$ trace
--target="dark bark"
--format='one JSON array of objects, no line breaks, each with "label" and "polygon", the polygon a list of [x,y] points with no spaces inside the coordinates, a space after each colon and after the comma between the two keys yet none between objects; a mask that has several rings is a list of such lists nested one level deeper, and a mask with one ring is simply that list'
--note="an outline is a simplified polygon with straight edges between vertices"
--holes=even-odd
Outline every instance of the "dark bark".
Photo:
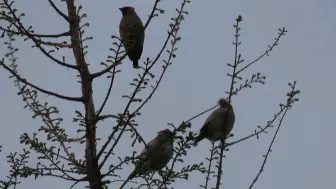
[{"label": "dark bark", "polygon": [[73,49],[73,53],[76,60],[76,63],[79,68],[80,75],[81,81],[82,92],[84,103],[85,112],[86,134],[86,148],[85,152],[86,166],[87,177],[89,182],[90,189],[102,189],[101,173],[98,165],[98,161],[96,153],[96,136],[95,113],[95,108],[92,93],[93,95],[91,74],[90,73],[86,62],[81,44],[79,21],[76,14],[76,8],[73,0],[67,1],[69,20],[71,40],[72,45]]}]

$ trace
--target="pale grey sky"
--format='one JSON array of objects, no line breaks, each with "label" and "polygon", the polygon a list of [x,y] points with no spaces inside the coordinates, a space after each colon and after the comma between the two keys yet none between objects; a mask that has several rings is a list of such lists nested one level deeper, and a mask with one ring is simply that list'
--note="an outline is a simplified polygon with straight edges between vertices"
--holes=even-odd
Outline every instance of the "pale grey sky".
[{"label": "pale grey sky", "polygon": [[[233,131],[236,139],[253,132],[257,125],[264,125],[278,109],[278,103],[283,102],[288,89],[287,82],[298,80],[297,86],[301,91],[300,100],[289,113],[284,122],[265,169],[255,187],[261,189],[281,189],[285,188],[326,189],[335,187],[336,164],[333,162],[336,158],[334,133],[336,132],[333,114],[336,103],[333,99],[336,94],[333,74],[336,68],[333,57],[336,52],[335,0],[254,0],[209,0],[207,1],[193,1],[187,7],[189,14],[181,26],[182,41],[178,45],[177,57],[168,71],[156,94],[142,111],[142,117],[138,119],[140,125],[139,130],[147,142],[153,138],[157,131],[167,127],[166,123],[171,122],[177,124],[214,105],[229,87],[229,80],[225,73],[232,71],[225,65],[229,61],[233,61],[234,20],[240,13],[243,17],[241,36],[241,52],[246,62],[254,59],[266,50],[276,36],[279,27],[287,27],[288,33],[280,41],[279,46],[267,57],[242,74],[248,78],[252,73],[260,72],[267,77],[266,86],[256,85],[251,89],[245,90],[232,100],[236,113],[236,123]],[[87,62],[91,64],[91,69],[97,71],[100,67],[99,63],[105,60],[111,46],[110,34],[118,35],[118,26],[121,15],[118,8],[127,5],[134,6],[142,20],[146,20],[154,1],[108,0],[95,1],[79,0],[88,16],[90,27],[85,32],[95,38],[88,43],[89,47]],[[1,175],[6,175],[8,168],[3,158],[10,152],[22,149],[19,139],[20,134],[36,132],[41,123],[39,119],[31,120],[32,114],[26,109],[13,84],[8,78],[8,73],[0,68],[1,92],[0,105],[2,124],[2,132],[0,132],[0,144],[5,145],[1,154],[3,160],[0,164]],[[21,48],[17,54],[20,74],[40,86],[69,95],[80,94],[80,87],[75,81],[75,72],[56,66],[37,50],[29,48],[31,44],[18,40],[15,46]],[[223,188],[248,188],[262,163],[262,156],[266,151],[272,135],[262,135],[261,140],[253,139],[232,147],[224,160]],[[67,25],[52,9],[46,0],[38,0],[32,1],[16,0],[16,9],[27,14],[23,20],[27,26],[32,25],[37,33],[59,33],[67,30]],[[180,6],[180,0],[161,1],[159,8],[165,9],[166,13],[153,20],[147,31],[142,61],[147,57],[154,57],[163,43],[163,38],[166,34],[170,17],[175,16],[175,8]],[[129,83],[138,71],[131,68],[131,64],[127,58],[121,67],[122,72],[117,75],[116,84],[106,110],[110,113],[117,113],[123,109],[125,100],[121,100],[121,95],[130,92]],[[70,183],[52,178],[26,179],[19,188],[52,189],[69,187]],[[58,106],[65,121],[64,125],[74,134],[77,128],[72,122],[74,109],[81,106],[40,95],[52,104]],[[191,150],[186,159],[196,163],[208,157],[209,142],[205,141]],[[206,180],[202,174],[190,174],[189,181],[182,180],[175,183],[174,188],[196,188]],[[106,92],[107,81],[99,78],[94,84],[96,104],[100,104]],[[102,136],[111,131],[112,121],[107,119],[98,127],[98,134]],[[125,145],[119,145],[115,153],[128,154],[133,150],[125,138]],[[196,132],[208,114],[194,120],[192,130]],[[71,60],[71,52],[64,50],[55,55],[64,55]],[[64,2],[54,1],[64,12],[66,6]],[[0,45],[0,58],[6,53],[5,45]],[[83,146],[77,146],[73,151],[83,154]],[[122,178],[126,178],[131,170],[126,168],[122,173]],[[114,183],[109,187],[117,187],[122,183]],[[135,148],[139,151],[143,146],[139,144]],[[118,159],[111,158],[112,163]],[[212,186],[216,183],[213,178]]]}]

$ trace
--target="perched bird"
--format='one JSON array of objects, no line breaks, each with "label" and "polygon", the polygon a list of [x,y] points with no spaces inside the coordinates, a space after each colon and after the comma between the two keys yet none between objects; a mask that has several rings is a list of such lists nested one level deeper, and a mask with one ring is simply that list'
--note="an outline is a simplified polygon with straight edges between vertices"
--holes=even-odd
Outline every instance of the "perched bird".
[{"label": "perched bird", "polygon": [[129,58],[133,63],[133,68],[139,68],[139,66],[138,62],[142,54],[145,35],[144,31],[144,27],[142,22],[138,15],[136,13],[133,7],[126,6],[118,9],[122,12],[122,17],[120,22],[119,29],[120,37],[123,44],[126,52]]},{"label": "perched bird", "polygon": [[233,108],[230,103],[226,100],[222,98],[218,101],[218,103],[220,107],[213,111],[210,115],[206,120],[201,129],[199,134],[196,138],[195,141],[195,145],[200,141],[206,138],[211,141],[226,140],[224,139],[228,136],[234,125],[235,119],[235,114]]},{"label": "perched bird", "polygon": [[131,174],[129,175],[128,180],[133,179],[135,176],[143,174],[150,172],[153,172],[158,171],[165,167],[172,157],[174,153],[173,142],[173,133],[168,129],[160,131],[159,130],[157,137],[148,143],[145,147],[142,152],[139,156],[139,160],[137,163],[135,168]]}]

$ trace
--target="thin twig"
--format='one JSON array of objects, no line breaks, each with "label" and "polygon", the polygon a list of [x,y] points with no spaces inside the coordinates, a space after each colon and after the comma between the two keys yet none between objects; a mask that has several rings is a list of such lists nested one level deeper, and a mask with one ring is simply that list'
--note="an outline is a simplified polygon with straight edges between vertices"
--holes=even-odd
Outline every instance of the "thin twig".
[{"label": "thin twig", "polygon": [[210,176],[211,172],[212,162],[214,159],[213,160],[215,153],[215,143],[212,141],[211,140],[212,147],[210,151],[210,156],[208,162],[209,160],[209,164],[208,166],[206,179],[204,189],[207,189],[209,180],[210,180]]},{"label": "thin twig", "polygon": [[[26,160],[28,157],[26,152],[24,149],[24,153],[21,155],[20,153],[20,160],[18,161],[13,162],[14,165],[10,167],[12,167],[12,174],[9,175],[11,176],[7,176],[9,179],[10,180],[3,183],[4,187],[0,187],[4,189],[10,188],[8,187],[13,184],[15,189],[17,185],[18,184],[17,179],[20,169],[20,167],[24,166],[26,164]],[[17,153],[14,153],[13,158],[14,159]],[[14,179],[14,182],[11,181]],[[12,156],[7,156],[10,157]],[[11,162],[11,159],[10,160]]]},{"label": "thin twig", "polygon": [[258,172],[258,173],[249,187],[249,189],[253,189],[252,188],[257,181],[263,171],[270,153],[272,151],[271,149],[276,138],[280,128],[282,124],[282,122],[286,114],[289,109],[289,108],[288,106],[280,119],[278,126],[274,135],[267,151],[266,155],[264,155],[264,159],[262,164]]},{"label": "thin twig", "polygon": [[53,46],[63,48],[72,48],[71,44],[60,43],[52,42],[48,42],[37,39],[38,42],[45,45]]},{"label": "thin twig", "polygon": [[[116,72],[115,73],[116,65],[115,67],[114,65],[113,70],[110,83],[107,93],[103,102],[101,106],[97,112],[96,115],[98,117],[100,115],[104,108],[107,102],[111,92],[113,85]],[[122,45],[121,42],[118,46],[116,53],[114,62],[118,59],[118,55]]]},{"label": "thin twig", "polygon": [[2,61],[0,61],[0,65],[1,65],[8,71],[16,78],[21,82],[43,93],[60,98],[61,99],[72,101],[81,102],[83,101],[83,98],[79,97],[72,97],[61,95],[57,93],[49,91],[48,91],[37,86],[29,82],[25,79],[22,78],[10,68]]},{"label": "thin twig", "polygon": [[264,53],[257,58],[251,62],[249,63],[238,71],[237,72],[238,75],[240,73],[249,67],[250,66],[257,62],[266,55],[269,56],[269,52],[271,52],[272,51],[274,47],[278,46],[278,43],[281,37],[287,33],[285,32],[287,32],[285,28],[283,27],[284,28],[280,28],[279,31],[278,35],[275,39],[274,43],[270,46],[269,47],[265,52],[266,53]]},{"label": "thin twig", "polygon": [[[147,145],[145,141],[142,136],[141,136],[137,130],[134,125],[128,122],[127,125],[131,127],[131,128],[135,133],[136,135],[145,146],[146,147]],[[117,143],[118,142],[115,142],[108,152],[106,154],[102,162],[101,162],[99,166],[101,169],[107,160],[109,156],[112,152]]]},{"label": "thin twig", "polygon": [[181,154],[185,148],[189,141],[193,140],[191,139],[192,138],[188,139],[183,143],[182,143],[180,148],[178,149],[169,169],[168,172],[167,176],[164,178],[161,184],[158,188],[160,189],[165,185],[173,171],[173,169],[175,165],[176,161],[177,163],[177,158],[180,157]]},{"label": "thin twig", "polygon": [[17,23],[19,24],[20,28],[25,34],[26,35],[30,38],[41,51],[43,54],[58,64],[63,66],[66,67],[74,69],[76,69],[77,71],[78,67],[77,66],[68,64],[61,61],[57,59],[52,56],[43,48],[41,46],[38,42],[38,40],[33,36],[30,33],[23,25],[20,21],[20,20],[16,15],[14,10],[13,10],[8,2],[9,1],[4,1],[4,4],[8,9],[14,18]]},{"label": "thin twig", "polygon": [[[239,40],[239,33],[240,27],[239,29],[239,24],[242,20],[242,16],[241,18],[240,14],[236,20],[235,31],[235,44],[234,42],[235,48],[235,52],[234,57],[235,57],[234,61],[233,70],[231,77],[231,84],[229,93],[229,97],[228,102],[231,103],[231,98],[234,86],[235,80],[237,76],[236,70],[238,65],[240,62],[240,55],[238,52],[238,47],[240,43]],[[224,148],[225,148],[224,144],[224,140],[221,140],[220,146],[222,147],[220,149],[219,162],[217,174],[216,189],[220,189],[222,170],[223,158]],[[225,120],[227,120],[226,118]]]},{"label": "thin twig", "polygon": [[[34,37],[49,38],[56,38],[68,36],[70,35],[70,32],[68,31],[66,32],[65,32],[57,34],[38,34],[30,33],[30,35]],[[26,33],[24,32],[20,32],[7,29],[4,28],[0,26],[0,30],[18,35],[26,35]]]},{"label": "thin twig", "polygon": [[153,7],[148,19],[147,20],[144,26],[144,30],[145,29],[147,28],[149,24],[152,19],[153,17],[154,19],[154,14],[157,8],[157,6],[160,0],[155,0]]},{"label": "thin twig", "polygon": [[57,13],[62,17],[68,22],[69,22],[69,17],[67,16],[57,8],[57,6],[50,0],[48,0],[48,1]]},{"label": "thin twig", "polygon": [[254,133],[242,138],[232,142],[228,143],[225,144],[225,148],[226,148],[233,145],[244,141],[255,136],[259,136],[259,134],[264,133],[265,133],[268,128],[272,126],[272,125],[276,120],[283,112],[286,109],[281,109],[280,112],[279,112],[274,116],[272,120],[268,121],[266,125],[258,131],[255,131]]},{"label": "thin twig", "polygon": [[110,114],[106,114],[108,115],[103,115],[96,117],[96,120],[97,122],[105,119],[110,118],[120,119],[120,117],[116,115]]},{"label": "thin twig", "polygon": [[95,73],[91,74],[91,79],[97,78],[98,77],[108,72],[113,68],[122,63],[120,62],[126,57],[126,53],[124,54],[115,62],[109,66],[102,70]]},{"label": "thin twig", "polygon": [[[79,167],[83,166],[77,162],[74,157],[71,156],[70,153],[64,143],[65,139],[61,136],[59,134],[55,129],[58,127],[54,125],[54,120],[50,116],[51,113],[49,108],[45,108],[46,113],[42,113],[43,111],[43,106],[37,106],[35,105],[40,103],[36,100],[37,98],[37,93],[28,93],[24,91],[24,87],[21,86],[18,76],[14,81],[20,92],[20,93],[24,100],[26,104],[30,109],[32,111],[37,115],[41,116],[42,120],[45,124],[50,130],[50,134],[53,134],[58,140],[58,141],[62,147],[67,156],[67,157],[63,156],[58,153],[56,153],[49,149],[46,149],[47,151],[58,158],[61,158],[69,162],[70,162]],[[15,49],[12,45],[12,34],[8,34],[9,40],[8,44],[8,48],[11,50],[9,54],[10,58],[9,60],[13,62],[10,66],[14,69],[10,69],[15,73],[17,73],[17,66],[15,56],[14,58]],[[58,170],[62,172],[64,172],[63,173],[67,171],[63,169]],[[32,101],[31,103],[27,100],[29,99]]]}]

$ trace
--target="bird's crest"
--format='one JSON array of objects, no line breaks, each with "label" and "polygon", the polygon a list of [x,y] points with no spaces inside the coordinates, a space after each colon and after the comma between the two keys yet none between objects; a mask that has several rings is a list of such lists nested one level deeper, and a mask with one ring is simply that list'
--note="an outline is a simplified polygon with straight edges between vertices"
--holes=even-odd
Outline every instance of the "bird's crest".
[{"label": "bird's crest", "polygon": [[231,106],[231,105],[226,99],[222,98],[220,99],[219,99],[218,103],[220,107],[225,108],[230,108]]},{"label": "bird's crest", "polygon": [[158,134],[162,134],[167,135],[165,134],[170,134],[172,132],[168,129],[164,129],[166,130],[162,130],[158,132]]},{"label": "bird's crest", "polygon": [[135,13],[135,8],[130,6],[127,6],[123,7],[119,8],[119,9],[122,13],[124,15],[131,14]]}]

